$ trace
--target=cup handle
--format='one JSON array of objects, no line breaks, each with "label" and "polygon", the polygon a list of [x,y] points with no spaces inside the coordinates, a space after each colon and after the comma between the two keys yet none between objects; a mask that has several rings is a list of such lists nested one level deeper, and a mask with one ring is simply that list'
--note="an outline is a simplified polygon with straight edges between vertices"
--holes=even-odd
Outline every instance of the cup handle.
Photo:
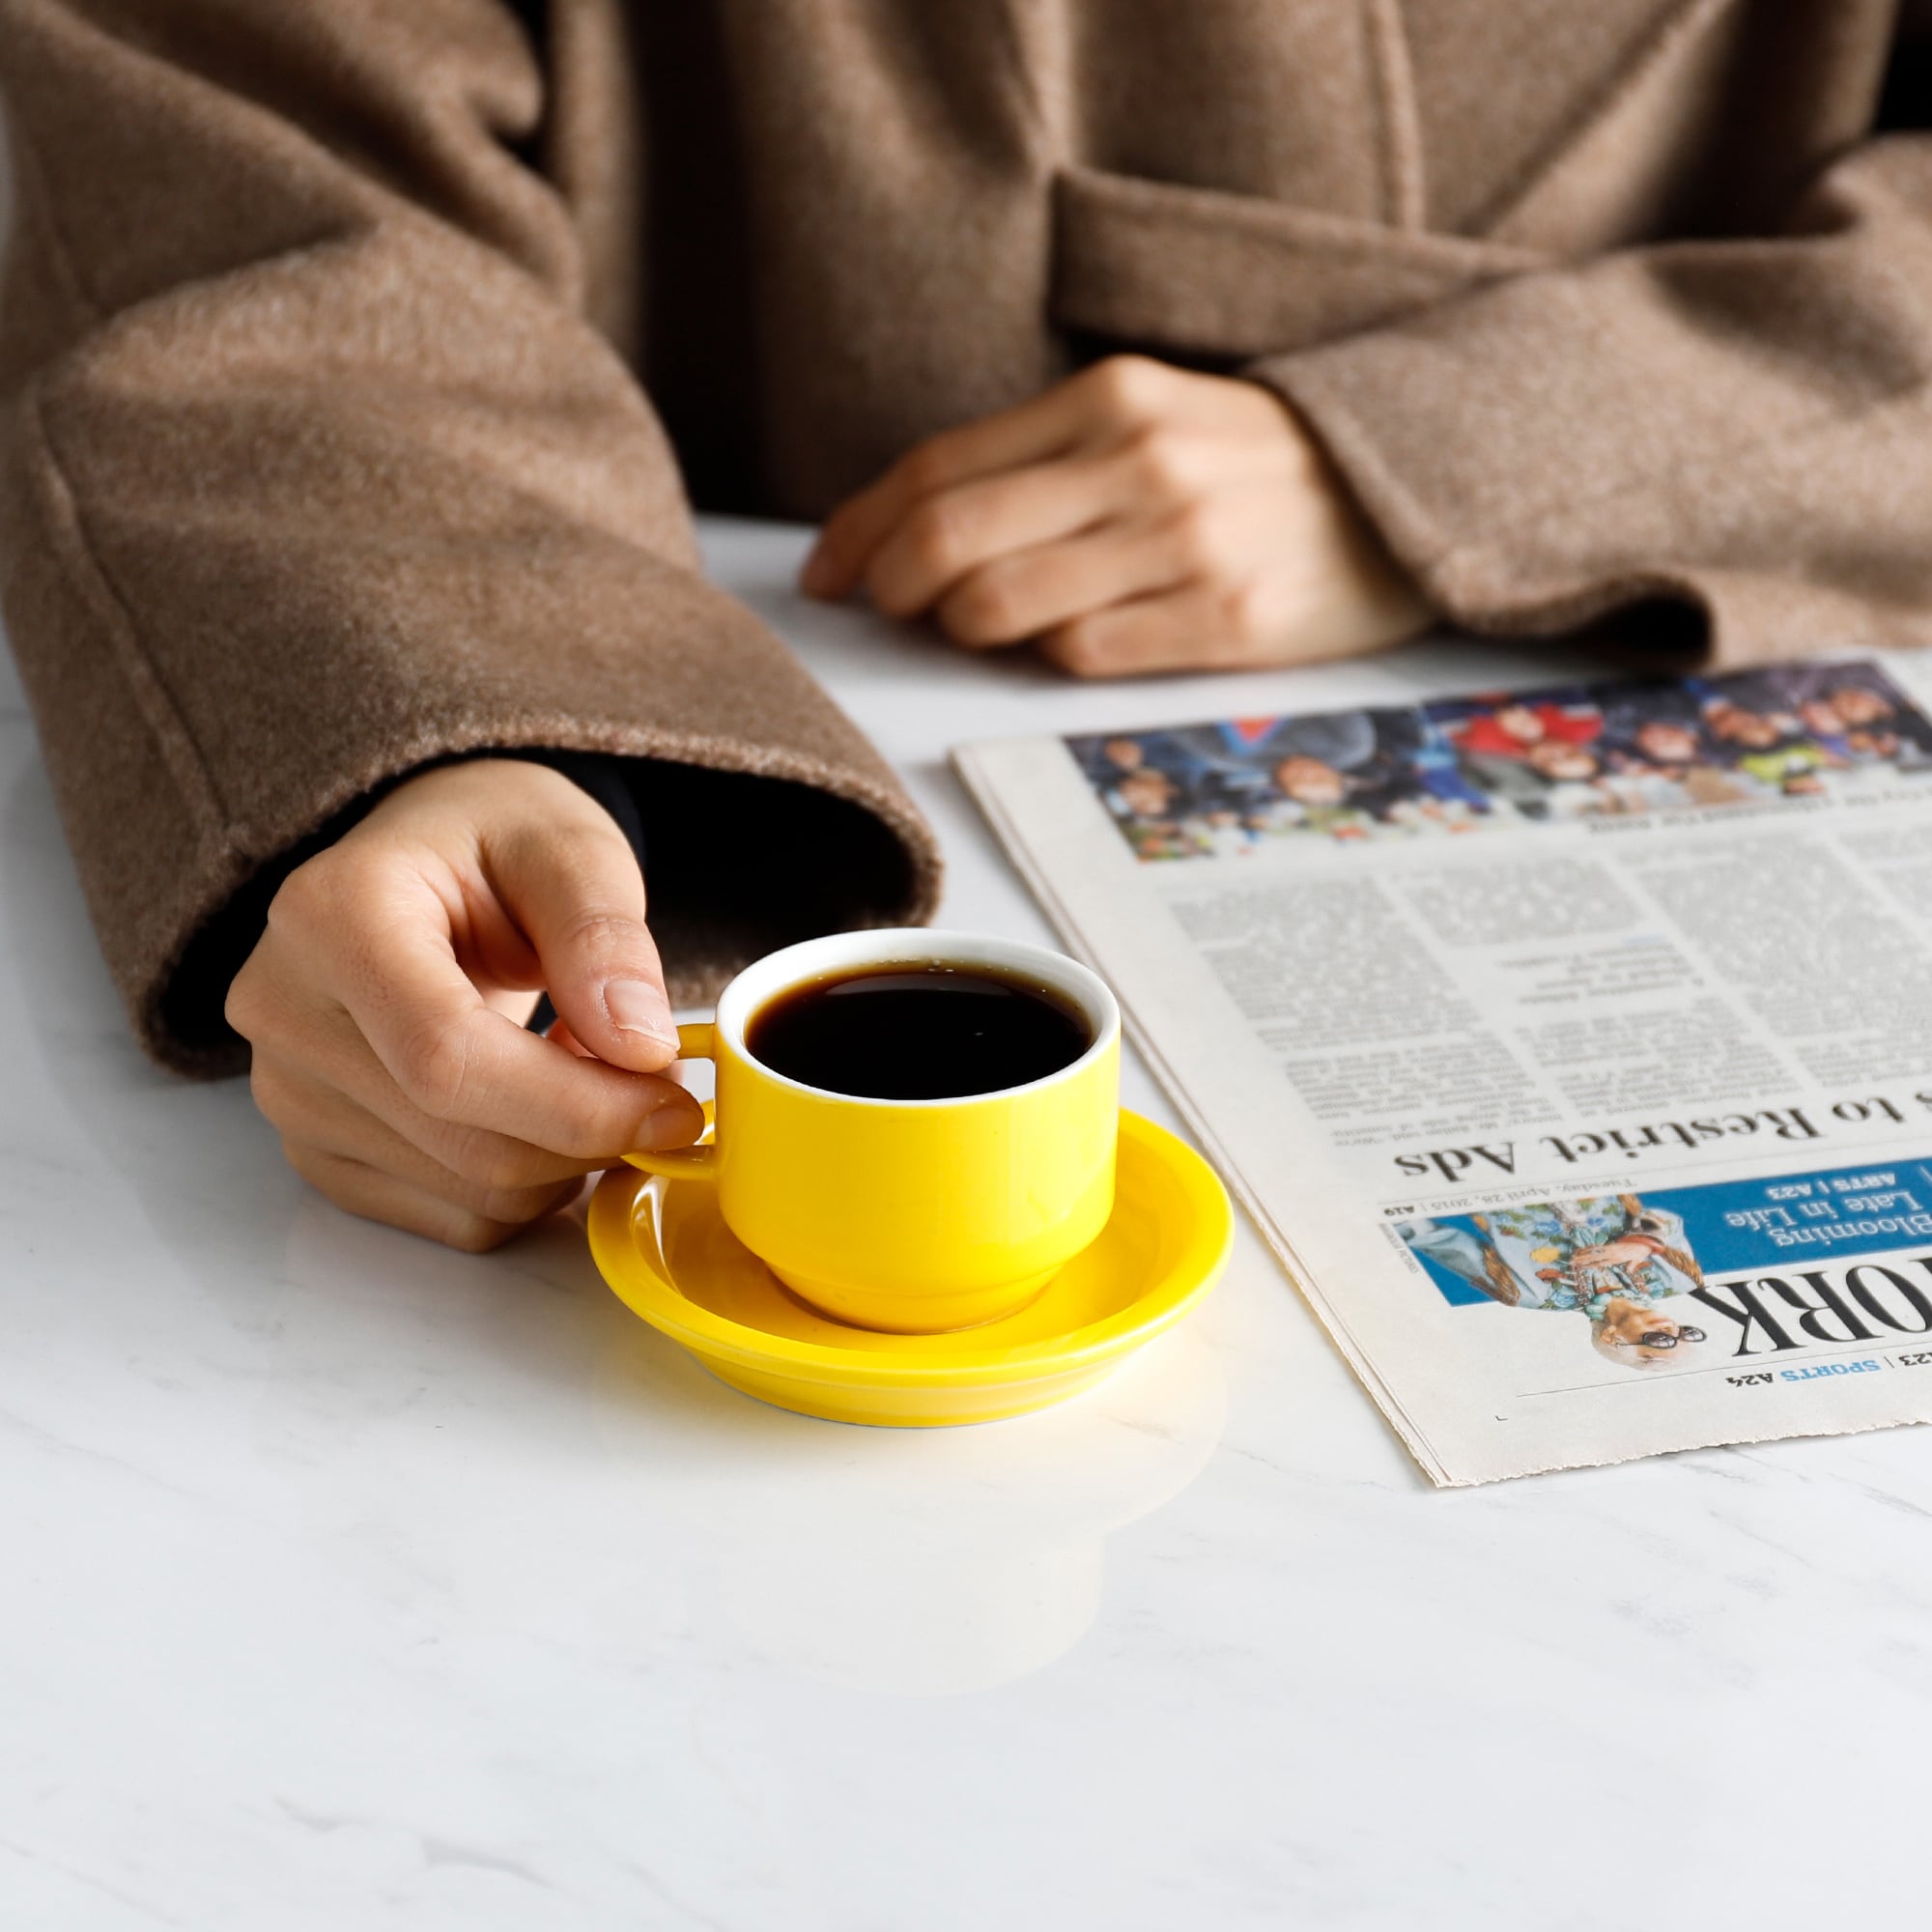
[{"label": "cup handle", "polygon": [[[696,1179],[716,1182],[719,1149],[715,1137],[710,1142],[687,1148],[659,1151],[636,1151],[625,1153],[624,1161],[645,1173],[683,1179]],[[712,1059],[713,1055],[714,1028],[711,1023],[678,1024],[679,1059]],[[704,1109],[708,1122],[714,1119],[713,1107],[707,1103]]]}]

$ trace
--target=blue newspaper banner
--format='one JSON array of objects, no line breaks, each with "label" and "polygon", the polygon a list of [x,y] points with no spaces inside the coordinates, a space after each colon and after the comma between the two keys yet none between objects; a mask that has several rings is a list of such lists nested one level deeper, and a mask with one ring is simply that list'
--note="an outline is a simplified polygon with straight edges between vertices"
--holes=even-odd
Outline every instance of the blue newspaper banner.
[{"label": "blue newspaper banner", "polygon": [[1517,1232],[1517,1243],[1531,1260],[1547,1256],[1548,1265],[1531,1273],[1556,1274],[1571,1250],[1613,1242],[1632,1229],[1652,1228],[1667,1241],[1667,1252],[1688,1254],[1704,1280],[1747,1272],[1803,1269],[1840,1258],[1896,1252],[1932,1239],[1932,1161],[1896,1160],[1811,1173],[1625,1193],[1566,1197],[1469,1214],[1437,1216],[1398,1230],[1446,1301],[1463,1306],[1499,1297],[1441,1259],[1499,1248],[1498,1224]]}]

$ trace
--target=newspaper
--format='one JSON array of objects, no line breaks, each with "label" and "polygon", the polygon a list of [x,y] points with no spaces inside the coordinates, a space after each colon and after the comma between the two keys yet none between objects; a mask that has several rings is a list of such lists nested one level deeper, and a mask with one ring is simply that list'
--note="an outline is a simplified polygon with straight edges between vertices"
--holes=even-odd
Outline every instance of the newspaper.
[{"label": "newspaper", "polygon": [[1605,682],[1373,709],[975,745],[954,753],[959,771],[1069,945],[1114,983],[1141,1050],[1377,1402],[1432,1480],[1453,1486],[1672,1450],[1932,1420],[1932,659],[1904,654],[1695,678]]}]

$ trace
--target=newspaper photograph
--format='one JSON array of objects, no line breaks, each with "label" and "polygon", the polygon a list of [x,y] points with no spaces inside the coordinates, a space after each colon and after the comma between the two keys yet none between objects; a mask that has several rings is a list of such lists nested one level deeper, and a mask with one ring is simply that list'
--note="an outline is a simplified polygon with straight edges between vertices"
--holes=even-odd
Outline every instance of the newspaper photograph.
[{"label": "newspaper photograph", "polygon": [[1392,707],[1186,724],[1122,734],[1000,741],[956,752],[960,773],[1068,946],[1113,983],[1150,1065],[1424,1472],[1452,1486],[1688,1448],[1932,1420],[1932,661],[1906,654],[1703,676],[1590,682]]}]

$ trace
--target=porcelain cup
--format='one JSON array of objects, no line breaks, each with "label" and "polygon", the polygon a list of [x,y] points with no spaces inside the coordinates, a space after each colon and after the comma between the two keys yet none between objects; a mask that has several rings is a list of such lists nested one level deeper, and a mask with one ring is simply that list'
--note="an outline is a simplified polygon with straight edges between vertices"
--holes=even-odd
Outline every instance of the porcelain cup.
[{"label": "porcelain cup", "polygon": [[[716,1184],[724,1222],[794,1293],[825,1314],[860,1326],[903,1333],[933,1333],[991,1321],[1023,1306],[1106,1226],[1113,1205],[1119,1113],[1120,1012],[1112,993],[1092,971],[1049,950],[1003,938],[914,928],[852,932],[801,943],[764,957],[743,971],[721,995],[713,1023],[679,1027],[684,1057],[712,1059],[716,1069],[716,1135],[694,1149],[629,1153],[627,1161],[645,1172]],[[1053,992],[1083,1015],[1092,1043],[1067,1066],[1024,1086],[951,1098],[901,1100],[845,1094],[802,1084],[761,1064],[746,1046],[752,1021],[769,1001],[795,987],[868,970],[939,964],[1011,976]]]}]

